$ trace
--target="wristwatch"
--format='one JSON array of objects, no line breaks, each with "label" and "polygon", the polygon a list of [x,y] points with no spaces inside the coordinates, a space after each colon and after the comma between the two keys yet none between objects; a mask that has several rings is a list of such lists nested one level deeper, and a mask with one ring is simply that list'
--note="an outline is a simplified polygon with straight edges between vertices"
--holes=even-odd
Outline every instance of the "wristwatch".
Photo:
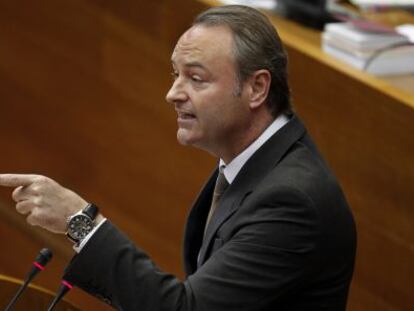
[{"label": "wristwatch", "polygon": [[95,219],[98,214],[99,209],[95,204],[89,203],[84,209],[73,215],[68,218],[67,223],[67,231],[66,236],[77,245],[79,245],[82,240],[92,231],[95,226]]}]

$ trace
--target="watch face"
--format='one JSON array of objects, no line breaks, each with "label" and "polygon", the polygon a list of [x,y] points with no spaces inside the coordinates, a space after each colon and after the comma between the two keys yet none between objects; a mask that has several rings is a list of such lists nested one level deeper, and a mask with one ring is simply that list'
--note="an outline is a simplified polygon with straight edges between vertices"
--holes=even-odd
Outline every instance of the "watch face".
[{"label": "watch face", "polygon": [[93,227],[93,222],[88,216],[81,214],[73,217],[70,221],[68,227],[68,233],[72,238],[76,240],[80,240],[84,239],[86,235],[92,231]]}]

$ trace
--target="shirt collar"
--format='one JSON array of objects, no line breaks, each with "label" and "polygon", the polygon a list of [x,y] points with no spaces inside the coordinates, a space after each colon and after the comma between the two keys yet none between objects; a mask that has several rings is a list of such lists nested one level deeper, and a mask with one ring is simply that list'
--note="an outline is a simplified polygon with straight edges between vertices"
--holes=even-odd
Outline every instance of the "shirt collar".
[{"label": "shirt collar", "polygon": [[241,169],[251,156],[272,136],[286,124],[289,122],[289,118],[286,115],[282,114],[274,120],[258,138],[228,164],[226,165],[224,161],[220,158],[219,166],[220,170],[223,170],[224,176],[230,185],[234,180]]}]

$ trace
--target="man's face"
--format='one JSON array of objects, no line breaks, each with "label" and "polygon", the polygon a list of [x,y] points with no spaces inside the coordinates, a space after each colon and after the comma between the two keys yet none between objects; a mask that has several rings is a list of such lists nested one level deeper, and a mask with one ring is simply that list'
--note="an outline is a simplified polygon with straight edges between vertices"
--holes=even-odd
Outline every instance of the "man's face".
[{"label": "man's face", "polygon": [[172,62],[175,80],[166,97],[168,102],[174,104],[178,117],[178,125],[177,138],[180,143],[186,145],[193,145],[219,156],[237,147],[237,144],[248,125],[249,110],[243,90],[238,82],[233,49],[233,38],[230,30],[222,26],[209,27],[201,26],[193,26],[179,40],[172,55]]}]

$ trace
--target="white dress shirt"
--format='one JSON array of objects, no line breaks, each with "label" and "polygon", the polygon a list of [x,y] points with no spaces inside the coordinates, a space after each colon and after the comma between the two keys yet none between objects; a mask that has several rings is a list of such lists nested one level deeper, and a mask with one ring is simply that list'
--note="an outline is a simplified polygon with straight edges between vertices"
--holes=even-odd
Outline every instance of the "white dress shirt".
[{"label": "white dress shirt", "polygon": [[282,114],[274,120],[258,138],[228,164],[226,164],[221,158],[220,160],[219,167],[224,170],[223,172],[226,179],[229,184],[233,182],[237,175],[244,165],[248,160],[266,141],[286,124],[289,122],[289,118],[286,115]]}]

